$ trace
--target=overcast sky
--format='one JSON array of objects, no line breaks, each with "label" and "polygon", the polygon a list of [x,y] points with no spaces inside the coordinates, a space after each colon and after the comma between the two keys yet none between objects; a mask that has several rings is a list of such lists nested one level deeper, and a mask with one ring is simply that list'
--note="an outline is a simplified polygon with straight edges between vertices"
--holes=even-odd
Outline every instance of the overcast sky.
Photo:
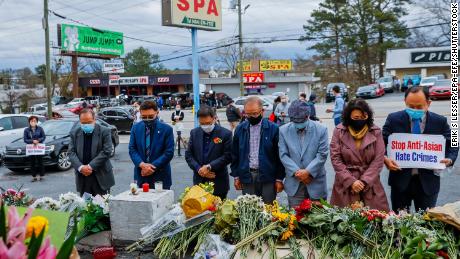
[{"label": "overcast sky", "polygon": [[[161,0],[53,0],[49,0],[49,9],[70,19],[76,20],[93,27],[122,32],[126,35],[144,40],[164,43],[181,46],[166,46],[129,39],[125,37],[125,53],[135,48],[143,46],[160,55],[161,60],[190,53],[191,38],[190,31],[186,29],[161,26]],[[45,62],[44,37],[41,20],[43,15],[43,0],[0,0],[0,68],[19,68],[27,66],[32,68]],[[243,17],[243,33],[245,38],[268,37],[297,37],[303,34],[302,26],[309,17],[312,10],[317,8],[321,0],[242,0],[244,6],[250,5]],[[223,20],[222,31],[216,32],[198,31],[199,46],[213,46],[220,40],[234,37],[238,32],[238,24],[237,13],[229,8],[230,0],[223,0]],[[307,44],[294,41],[258,45],[272,58],[294,58],[296,54],[307,55]],[[50,41],[57,46],[56,25],[60,23],[73,23],[50,14]],[[169,68],[188,68],[187,57],[163,63]],[[57,55],[58,51],[53,49],[52,54]]]}]

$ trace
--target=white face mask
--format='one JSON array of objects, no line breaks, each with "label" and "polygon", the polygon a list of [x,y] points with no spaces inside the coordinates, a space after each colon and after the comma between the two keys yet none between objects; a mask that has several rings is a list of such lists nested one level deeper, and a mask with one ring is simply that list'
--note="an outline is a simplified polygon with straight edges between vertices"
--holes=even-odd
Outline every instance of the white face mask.
[{"label": "white face mask", "polygon": [[208,134],[212,132],[215,127],[215,124],[210,124],[212,125],[200,125],[201,129],[206,133],[208,133]]}]

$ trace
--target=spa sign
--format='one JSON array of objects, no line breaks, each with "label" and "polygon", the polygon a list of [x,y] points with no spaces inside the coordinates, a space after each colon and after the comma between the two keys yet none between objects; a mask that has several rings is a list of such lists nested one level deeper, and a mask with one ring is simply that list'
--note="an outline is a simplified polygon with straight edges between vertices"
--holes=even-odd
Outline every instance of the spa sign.
[{"label": "spa sign", "polygon": [[191,28],[213,31],[220,31],[222,28],[222,9],[221,0],[162,0],[162,22],[163,26],[169,26]]},{"label": "spa sign", "polygon": [[79,26],[75,25],[61,24],[58,41],[62,51],[82,53],[87,53],[103,55],[107,55],[120,56],[124,54],[124,50],[123,33],[97,29],[89,27]]}]

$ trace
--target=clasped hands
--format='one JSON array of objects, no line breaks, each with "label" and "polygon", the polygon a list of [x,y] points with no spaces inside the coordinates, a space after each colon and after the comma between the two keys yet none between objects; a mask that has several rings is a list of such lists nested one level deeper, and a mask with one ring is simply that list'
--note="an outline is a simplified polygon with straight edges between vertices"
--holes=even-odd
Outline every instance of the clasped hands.
[{"label": "clasped hands", "polygon": [[306,185],[311,183],[313,181],[313,177],[311,175],[308,171],[309,170],[304,169],[300,169],[296,171],[294,175],[297,180],[298,180],[302,183]]},{"label": "clasped hands", "polygon": [[84,176],[88,176],[92,174],[93,170],[91,167],[92,166],[87,165],[83,165],[80,170],[80,173],[84,175]]},{"label": "clasped hands", "polygon": [[154,165],[147,163],[142,162],[139,166],[141,169],[141,176],[144,177],[152,175],[155,172],[156,168]]},{"label": "clasped hands", "polygon": [[216,175],[213,171],[212,173],[208,165],[203,165],[198,171],[198,173],[201,177],[211,179],[215,179]]}]

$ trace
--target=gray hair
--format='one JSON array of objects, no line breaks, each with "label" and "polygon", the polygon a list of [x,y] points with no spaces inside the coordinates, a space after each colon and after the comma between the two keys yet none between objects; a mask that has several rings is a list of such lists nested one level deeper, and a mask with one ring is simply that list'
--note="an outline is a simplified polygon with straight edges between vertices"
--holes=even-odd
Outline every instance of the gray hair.
[{"label": "gray hair", "polygon": [[244,105],[245,107],[248,104],[253,103],[257,103],[261,109],[262,107],[263,109],[263,103],[262,99],[256,96],[252,96],[248,98],[247,98]]},{"label": "gray hair", "polygon": [[85,108],[81,110],[79,114],[79,118],[80,118],[82,114],[90,113],[92,115],[93,119],[96,119],[96,115],[93,109],[89,108]]}]

